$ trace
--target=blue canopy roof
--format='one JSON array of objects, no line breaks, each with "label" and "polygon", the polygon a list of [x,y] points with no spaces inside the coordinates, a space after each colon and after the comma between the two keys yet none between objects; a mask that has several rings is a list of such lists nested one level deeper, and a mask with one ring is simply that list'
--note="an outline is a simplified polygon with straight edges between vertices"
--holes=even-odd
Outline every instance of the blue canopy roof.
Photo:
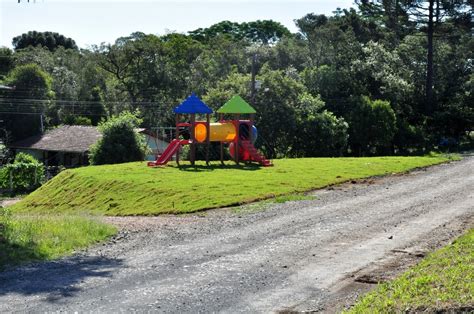
[{"label": "blue canopy roof", "polygon": [[174,112],[177,114],[209,114],[213,113],[213,110],[206,105],[199,97],[197,97],[195,93],[192,93],[191,95],[178,106],[174,108]]}]

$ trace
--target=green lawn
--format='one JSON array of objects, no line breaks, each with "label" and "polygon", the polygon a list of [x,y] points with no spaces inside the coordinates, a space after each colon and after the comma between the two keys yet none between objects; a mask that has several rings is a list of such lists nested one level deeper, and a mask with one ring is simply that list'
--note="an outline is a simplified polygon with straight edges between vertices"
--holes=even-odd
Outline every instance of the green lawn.
[{"label": "green lawn", "polygon": [[353,179],[402,172],[418,167],[423,167],[447,161],[447,157],[433,156],[431,157],[384,157],[362,158],[315,158],[274,160],[275,167],[239,166],[229,164],[223,167],[216,163],[209,167],[199,164],[195,167],[187,166],[179,167],[172,165],[161,168],[149,168],[142,162],[115,165],[93,166],[64,171],[56,177],[12,207],[14,212],[46,212],[89,213],[111,215],[152,215],[164,213],[186,213],[211,208],[240,204],[283,195],[302,192]]},{"label": "green lawn", "polygon": [[363,297],[348,313],[388,313],[412,311],[417,312],[427,311],[431,313],[440,310],[450,310],[454,313],[463,310],[467,313],[474,310],[474,229],[471,229],[467,234],[461,237],[452,244],[431,254],[420,263],[395,280],[380,285],[372,292]]},{"label": "green lawn", "polygon": [[74,250],[84,248],[92,244],[102,241],[116,233],[116,229],[114,227],[104,224],[93,218],[87,217],[63,215],[17,215],[9,213],[7,209],[0,208],[0,270],[8,265],[14,265],[29,261],[40,260],[47,260],[59,257],[73,252]]}]

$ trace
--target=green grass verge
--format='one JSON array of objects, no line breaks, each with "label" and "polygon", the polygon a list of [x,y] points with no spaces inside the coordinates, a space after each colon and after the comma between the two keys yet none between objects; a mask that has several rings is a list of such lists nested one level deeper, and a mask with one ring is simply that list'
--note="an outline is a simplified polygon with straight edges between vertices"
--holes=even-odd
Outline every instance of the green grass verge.
[{"label": "green grass verge", "polygon": [[58,215],[54,216],[36,215],[12,215],[5,209],[0,209],[0,270],[8,265],[15,265],[30,261],[45,260],[53,259],[71,253],[75,250],[84,248],[94,243],[102,241],[116,233],[116,229],[114,227],[104,224],[93,218]]},{"label": "green grass verge", "polygon": [[412,312],[423,311],[434,312],[438,310],[467,311],[474,309],[474,229],[471,229],[467,234],[461,237],[451,244],[429,255],[417,265],[393,281],[379,285],[374,291],[369,293],[360,300],[348,313],[388,313],[414,311]]},{"label": "green grass verge", "polygon": [[403,172],[411,169],[445,162],[449,158],[441,156],[429,157],[383,157],[361,158],[315,158],[274,160],[275,167],[260,167],[253,165],[238,166],[229,164],[223,167],[216,163],[208,167],[199,162],[196,167],[186,166],[178,167],[173,164],[162,168],[149,168],[142,162],[113,165],[95,166],[66,170],[12,207],[15,212],[83,212],[110,215],[152,215],[164,213],[187,213],[205,209],[241,204],[288,194],[299,193],[349,180],[379,175]]}]

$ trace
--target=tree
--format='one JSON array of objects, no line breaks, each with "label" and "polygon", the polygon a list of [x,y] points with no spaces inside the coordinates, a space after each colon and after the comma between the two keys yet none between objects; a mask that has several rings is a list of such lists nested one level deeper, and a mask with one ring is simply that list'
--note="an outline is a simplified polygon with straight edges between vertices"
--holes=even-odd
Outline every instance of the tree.
[{"label": "tree", "polygon": [[91,89],[89,98],[87,98],[88,103],[83,106],[83,113],[88,115],[92,125],[97,125],[101,120],[107,116],[107,111],[104,104],[104,98],[103,94],[101,90],[97,85]]},{"label": "tree", "polygon": [[356,103],[357,105],[350,114],[349,123],[349,140],[353,153],[358,156],[370,154],[383,154],[387,153],[390,147],[396,131],[396,116],[388,101],[376,100],[372,100],[366,96],[362,96]]},{"label": "tree", "polygon": [[92,124],[91,119],[87,117],[70,115],[65,117],[64,116],[63,123],[67,125],[78,125],[91,126]]},{"label": "tree", "polygon": [[246,75],[237,73],[231,73],[228,77],[223,80],[219,81],[215,88],[210,88],[207,94],[203,98],[204,102],[209,105],[212,109],[216,110],[219,108],[235,94],[241,95],[242,97],[247,98],[250,94],[250,90],[249,86],[250,80],[250,75]]},{"label": "tree", "polygon": [[338,69],[347,68],[352,60],[357,59],[360,55],[362,47],[361,43],[369,41],[373,33],[377,34],[376,30],[373,29],[363,23],[354,10],[344,10],[341,14],[331,17],[327,17],[324,15],[316,15],[312,13],[294,21],[300,30],[299,35],[306,39],[308,43],[312,65],[318,67],[322,65],[329,65],[334,66]]},{"label": "tree", "polygon": [[43,121],[43,115],[53,96],[51,89],[53,79],[36,64],[27,64],[15,68],[9,73],[5,81],[8,85],[16,87],[11,91],[3,91],[0,96],[4,98],[1,104],[2,108],[0,116],[0,120],[5,121],[7,131],[11,132],[13,140],[17,140],[40,133]]},{"label": "tree", "polygon": [[352,79],[351,71],[348,71],[343,69],[339,70],[333,65],[322,65],[318,67],[308,67],[303,70],[301,74],[304,83],[310,93],[314,96],[319,95],[326,104],[327,108],[338,116],[346,117],[350,110],[351,105],[350,98],[351,94],[357,94],[359,82]]},{"label": "tree", "polygon": [[209,43],[203,47],[203,50],[190,65],[190,74],[187,79],[188,89],[199,94],[206,94],[211,88],[215,88],[220,81],[224,80],[232,73],[248,73],[250,66],[249,59],[246,53],[245,49],[249,44],[244,41],[235,41],[231,40],[226,36],[220,36],[210,39]]},{"label": "tree", "polygon": [[404,5],[407,1],[399,0],[381,0],[377,1],[367,0],[356,0],[355,2],[359,9],[361,17],[374,23],[385,30],[385,43],[388,44],[391,42],[395,45],[397,45],[401,39],[413,31],[415,24],[410,20],[409,15],[406,11]]},{"label": "tree", "polygon": [[299,72],[305,69],[304,68],[310,64],[309,52],[308,43],[304,39],[293,36],[291,37],[284,37],[275,45],[273,49],[270,49],[269,54],[268,62],[272,69],[277,70],[285,69],[289,67],[295,67]]},{"label": "tree", "polygon": [[99,124],[99,130],[102,134],[102,138],[95,144],[91,147],[90,154],[90,161],[93,165],[123,163],[143,160],[148,149],[144,140],[135,130],[140,124],[142,120],[138,118],[136,113],[124,112],[117,116],[114,116],[108,120]]},{"label": "tree", "polygon": [[343,155],[346,151],[348,136],[348,125],[343,118],[338,118],[332,113],[324,108],[324,102],[318,97],[314,97],[308,94],[303,94],[300,98],[300,103],[298,104],[296,118],[297,116],[296,132],[291,154],[295,157],[337,156]]},{"label": "tree", "polygon": [[49,73],[52,73],[52,71],[57,64],[58,60],[59,59],[55,59],[53,53],[45,47],[39,46],[29,46],[20,50],[14,51],[13,58],[14,62],[14,66],[19,66],[27,64],[37,64],[40,68]]},{"label": "tree", "polygon": [[47,47],[51,51],[55,50],[61,46],[67,49],[73,49],[77,50],[78,48],[74,40],[63,35],[53,32],[45,32],[29,31],[29,32],[13,38],[12,43],[15,50],[23,49],[29,46],[40,46]]},{"label": "tree", "polygon": [[[288,76],[282,71],[272,71],[268,67],[264,67],[261,74],[257,78],[261,83],[261,87],[257,93],[254,106],[258,114],[256,119],[256,123],[259,133],[257,144],[270,158],[281,156],[287,156],[290,152],[294,135],[296,121],[295,116],[295,108],[298,103],[300,93],[305,92],[305,87],[298,81]],[[204,100],[214,108],[218,108],[233,95],[237,94],[241,95],[244,99],[250,99],[250,83],[251,79],[250,75],[246,75],[233,73],[226,79],[218,83],[217,87],[210,89]]]},{"label": "tree", "polygon": [[291,36],[290,31],[284,26],[280,23],[272,20],[258,20],[253,22],[243,23],[243,27],[245,31],[245,38],[249,39],[251,42],[266,45],[278,42],[282,38]]},{"label": "tree", "polygon": [[223,21],[213,25],[208,28],[200,28],[190,32],[189,35],[194,39],[204,42],[206,42],[213,38],[223,35],[227,36],[233,40],[238,41],[244,39],[254,43],[266,45],[278,42],[282,38],[291,35],[290,31],[280,23],[272,20],[256,20],[258,21],[239,23],[227,21]]},{"label": "tree", "polygon": [[[454,0],[379,0],[374,4],[368,4],[368,1],[360,1],[363,9],[369,7],[376,8],[385,16],[387,26],[391,27],[410,26],[414,25],[418,30],[426,34],[426,42],[425,51],[426,55],[425,82],[424,86],[425,96],[425,113],[431,116],[436,108],[436,98],[434,94],[435,78],[435,38],[442,38],[451,34],[450,29],[445,27],[447,24],[456,23],[462,27],[468,25],[472,14],[472,1]],[[401,21],[398,17],[403,17]],[[393,19],[396,18],[396,23]]]},{"label": "tree", "polygon": [[44,165],[32,156],[25,153],[18,153],[15,157],[13,163],[7,164],[4,167],[0,168],[0,189],[11,189],[12,193],[24,192],[29,191],[41,185],[43,181],[45,172]]},{"label": "tree", "polygon": [[0,80],[2,80],[4,76],[8,74],[8,73],[13,67],[14,62],[13,61],[13,52],[9,48],[1,47],[0,48]]},{"label": "tree", "polygon": [[414,86],[411,80],[413,73],[406,68],[396,51],[389,51],[383,44],[370,41],[363,49],[363,58],[353,62],[352,70],[363,72],[359,74],[368,80],[366,83],[373,97],[378,98],[390,99],[392,104],[398,101],[403,101],[406,96],[413,93]]},{"label": "tree", "polygon": [[459,144],[465,139],[469,140],[469,133],[474,130],[474,74],[471,73],[470,78],[461,86],[462,88],[459,93],[445,103],[440,103],[438,112],[435,112],[433,119],[433,132],[435,136],[435,143],[439,144],[440,141],[444,138],[452,138]]}]

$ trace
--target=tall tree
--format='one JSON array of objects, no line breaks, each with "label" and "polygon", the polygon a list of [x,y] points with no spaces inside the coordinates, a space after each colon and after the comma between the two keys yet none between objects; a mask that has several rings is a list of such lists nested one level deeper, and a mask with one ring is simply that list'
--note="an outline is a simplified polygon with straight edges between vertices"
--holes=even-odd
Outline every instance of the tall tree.
[{"label": "tall tree", "polygon": [[0,79],[1,81],[6,74],[12,69],[14,64],[13,57],[13,52],[9,48],[1,47],[0,48]]},{"label": "tall tree", "polygon": [[6,121],[6,127],[15,141],[32,135],[40,133],[43,125],[43,114],[47,106],[52,95],[51,88],[52,82],[52,78],[38,66],[35,64],[26,64],[28,65],[18,66],[10,72],[6,79],[6,83],[16,88],[11,91],[3,91],[0,95],[0,120]]},{"label": "tall tree", "polygon": [[212,38],[222,35],[225,35],[237,41],[245,39],[251,42],[265,45],[278,42],[281,38],[292,35],[290,32],[285,26],[278,22],[271,20],[258,20],[256,21],[239,23],[228,21],[223,21],[213,25],[208,28],[200,28],[190,32],[189,35],[193,38],[200,41],[208,41]]},{"label": "tall tree", "polygon": [[58,33],[54,32],[45,32],[29,31],[29,32],[13,38],[12,43],[15,50],[23,49],[29,46],[40,46],[47,47],[51,52],[61,46],[67,49],[78,49],[78,48],[74,40]]},{"label": "tall tree", "polygon": [[435,70],[434,66],[435,54],[435,46],[434,42],[437,37],[442,37],[449,36],[446,31],[444,24],[452,22],[469,21],[472,14],[472,1],[464,0],[379,0],[373,1],[361,0],[356,1],[362,14],[382,17],[383,22],[386,27],[396,32],[398,36],[402,36],[402,29],[413,26],[422,32],[426,34],[426,58],[425,81],[424,87],[425,93],[425,113],[431,116],[436,108],[436,98],[434,97],[435,77]]},{"label": "tall tree", "polygon": [[409,15],[416,20],[421,30],[425,32],[427,37],[426,56],[426,83],[425,87],[426,101],[426,114],[432,114],[436,106],[435,99],[433,96],[434,80],[434,43],[435,33],[440,29],[443,22],[450,18],[455,19],[459,18],[466,14],[473,14],[468,8],[472,8],[472,2],[464,0],[408,0],[406,3],[406,9]]}]

